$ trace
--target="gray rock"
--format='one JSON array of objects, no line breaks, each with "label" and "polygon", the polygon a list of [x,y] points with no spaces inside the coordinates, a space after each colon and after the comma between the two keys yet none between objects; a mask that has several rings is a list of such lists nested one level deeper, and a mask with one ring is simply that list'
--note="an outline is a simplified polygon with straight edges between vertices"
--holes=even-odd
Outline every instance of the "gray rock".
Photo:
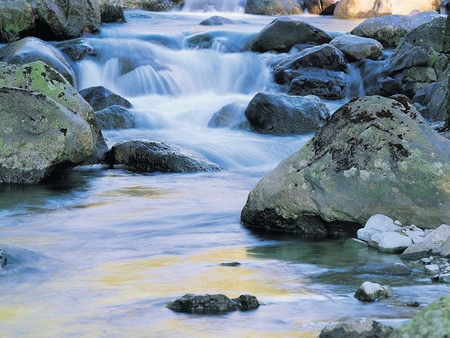
[{"label": "gray rock", "polygon": [[385,285],[385,286],[367,281],[366,280],[359,288],[356,292],[355,295],[356,298],[362,301],[374,301],[383,298],[393,297],[394,293],[390,286]]},{"label": "gray rock", "polygon": [[9,43],[20,39],[25,36],[32,35],[35,28],[35,17],[32,6],[25,0],[17,0],[13,1],[0,1],[0,43]]},{"label": "gray rock", "polygon": [[199,24],[205,26],[220,26],[225,25],[232,24],[236,23],[234,21],[228,18],[220,16],[213,16],[211,17],[206,19],[200,22]]},{"label": "gray rock", "polygon": [[269,1],[261,0],[246,0],[245,13],[249,14],[264,15],[280,15],[297,14],[301,14],[302,11],[299,5],[298,1],[292,0],[273,0]]},{"label": "gray rock", "polygon": [[410,275],[414,272],[412,269],[406,265],[402,263],[371,263],[361,267],[355,268],[355,272],[360,273],[366,274],[387,275],[401,276]]},{"label": "gray rock", "polygon": [[319,45],[330,42],[332,39],[326,32],[303,21],[288,16],[286,17],[277,18],[264,28],[252,41],[251,50],[257,52],[265,52],[270,51],[283,52],[287,52],[294,46],[298,44],[308,44]]},{"label": "gray rock", "polygon": [[392,327],[385,325],[367,318],[350,318],[340,323],[327,326],[323,328],[318,338],[388,338],[391,333],[392,333],[393,329]]},{"label": "gray rock", "polygon": [[99,0],[100,6],[101,22],[106,23],[122,23],[126,22],[124,14],[124,5],[122,0]]},{"label": "gray rock", "polygon": [[399,328],[394,330],[390,338],[402,338],[406,337],[411,338],[436,337],[446,337],[450,331],[450,296],[445,296],[423,308],[418,314],[404,324]]},{"label": "gray rock", "polygon": [[97,164],[103,162],[104,156],[108,149],[93,111],[92,108],[62,75],[52,68],[40,61],[35,61],[25,65],[2,64],[0,68],[0,86],[18,87],[39,93],[46,96],[60,104],[85,120],[89,125],[92,133],[94,150],[92,156],[86,160],[84,164]]},{"label": "gray rock", "polygon": [[114,93],[108,89],[102,86],[96,86],[83,89],[84,90],[79,91],[80,95],[90,104],[95,111],[99,111],[111,106],[116,105],[122,106],[126,108],[133,108],[132,104],[127,100],[119,95]]},{"label": "gray rock", "polygon": [[0,87],[0,141],[1,145],[0,152],[0,183],[36,183],[65,174],[68,170],[81,163],[91,156],[93,152],[93,139],[91,130],[87,122],[81,117],[46,96],[34,92],[12,87]]},{"label": "gray rock", "polygon": [[349,34],[345,34],[337,37],[332,40],[330,44],[335,47],[342,51],[349,61],[358,61],[365,58],[378,59],[382,53],[383,49],[383,45],[378,41],[372,38],[360,37],[356,35]]},{"label": "gray rock", "polygon": [[127,8],[139,8],[150,11],[159,12],[181,9],[184,4],[185,0],[124,0],[124,6]]},{"label": "gray rock", "polygon": [[440,246],[435,244],[430,241],[422,241],[424,242],[414,243],[407,248],[399,257],[403,260],[415,261],[429,256],[434,253],[439,253],[441,250]]},{"label": "gray rock", "polygon": [[441,246],[446,242],[450,235],[450,226],[445,224],[442,224],[425,237],[425,240]]},{"label": "gray rock", "polygon": [[112,148],[110,152],[110,157],[111,165],[121,165],[131,170],[142,172],[192,172],[203,171],[222,170],[220,166],[209,162],[199,156],[178,147],[159,142],[147,140],[135,140],[116,144]]},{"label": "gray rock", "polygon": [[442,249],[440,253],[442,257],[449,258],[450,258],[450,238],[449,236],[442,246]]},{"label": "gray rock", "polygon": [[242,295],[235,299],[231,299],[224,295],[220,294],[208,295],[210,294],[202,295],[187,294],[182,297],[168,304],[168,308],[176,312],[180,312],[200,314],[220,314],[225,312],[234,311],[238,309],[243,310],[255,309],[255,308],[259,307],[259,303],[255,296],[247,295]]},{"label": "gray rock", "polygon": [[329,110],[317,96],[289,96],[284,94],[268,93],[258,93],[250,102],[245,112],[245,115],[254,129],[259,133],[270,134],[308,134],[317,131],[330,116]]},{"label": "gray rock", "polygon": [[246,129],[250,128],[249,122],[245,116],[245,111],[248,105],[246,104],[235,103],[231,103],[223,107],[217,112],[214,114],[208,124],[208,127],[215,128],[222,128],[227,127],[233,129]]},{"label": "gray rock", "polygon": [[424,118],[431,122],[440,121],[444,121],[446,113],[445,109],[446,107],[444,103],[445,99],[445,90],[444,86],[442,82],[434,82],[425,86],[418,90],[412,99],[414,103],[418,110]]},{"label": "gray rock", "polygon": [[61,1],[47,0],[36,1],[37,22],[36,29],[36,36],[40,37],[46,40],[66,40],[83,36],[86,32],[95,33],[99,31],[101,20],[101,15],[99,1],[95,0]]},{"label": "gray rock", "polygon": [[86,58],[90,56],[98,56],[94,48],[86,42],[80,39],[76,39],[58,44],[57,47],[62,52],[68,56],[72,61],[78,61]]},{"label": "gray rock", "polygon": [[371,18],[362,22],[351,31],[351,34],[374,39],[380,42],[384,47],[396,47],[399,43],[402,37],[415,28],[440,16],[438,12],[434,11],[430,11],[426,12],[413,12],[409,15],[389,15]]},{"label": "gray rock", "polygon": [[6,265],[7,265],[7,256],[4,250],[0,248],[0,268]]},{"label": "gray rock", "polygon": [[283,161],[256,185],[250,193],[241,214],[243,223],[273,229],[315,233],[339,232],[352,234],[374,214],[381,213],[424,228],[435,228],[450,218],[450,192],[445,188],[450,180],[450,141],[442,137],[429,127],[410,103],[399,96],[396,100],[375,96],[352,100],[337,110],[325,124],[304,147]]},{"label": "gray rock", "polygon": [[37,61],[41,61],[54,69],[63,76],[64,76],[71,85],[74,85],[75,79],[75,74],[72,68],[63,55],[57,48],[46,42],[34,37],[28,37],[12,43],[11,43],[0,49],[0,61],[7,62],[7,63],[20,65]]},{"label": "gray rock", "polygon": [[129,110],[121,106],[114,105],[106,108],[102,110],[95,112],[95,115],[99,124],[100,128],[104,130],[124,129],[135,128],[135,120],[133,115],[129,111]]},{"label": "gray rock", "polygon": [[412,244],[412,240],[408,237],[401,234],[397,232],[387,232],[383,233],[378,243],[378,250],[382,252],[391,252],[395,253],[402,252],[408,247]]}]

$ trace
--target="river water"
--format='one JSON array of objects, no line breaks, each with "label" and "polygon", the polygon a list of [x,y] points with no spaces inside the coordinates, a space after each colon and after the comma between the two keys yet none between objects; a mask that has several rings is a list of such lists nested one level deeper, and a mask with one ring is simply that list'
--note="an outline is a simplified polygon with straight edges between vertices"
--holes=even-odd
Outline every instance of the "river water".
[{"label": "river water", "polygon": [[[258,91],[277,91],[271,79],[270,67],[286,55],[240,52],[273,17],[243,15],[242,1],[230,1],[234,6],[217,8],[229,12],[219,14],[237,21],[233,26],[199,26],[199,22],[217,13],[205,12],[198,2],[189,1],[183,12],[155,13],[133,10],[126,12],[127,23],[103,25],[100,34],[83,39],[98,52],[97,57],[80,61],[73,65],[77,73],[78,89],[102,85],[127,98],[134,106],[137,125],[136,129],[104,132],[108,145],[131,139],[152,139],[177,145],[195,152],[224,167],[224,171],[192,174],[141,174],[121,169],[79,168],[53,184],[32,186],[0,185],[0,245],[8,254],[8,265],[0,270],[0,337],[315,337],[325,325],[350,317],[367,316],[397,327],[421,309],[404,306],[407,301],[416,300],[424,306],[450,291],[447,285],[431,283],[429,278],[418,272],[406,277],[380,275],[360,268],[372,264],[400,262],[398,255],[382,254],[374,250],[345,248],[343,239],[301,237],[255,231],[240,224],[240,213],[249,192],[263,176],[283,159],[300,148],[312,135],[281,137],[258,135],[245,128],[211,128],[207,126],[213,114],[229,103],[247,104]],[[174,313],[165,304],[187,293],[222,293],[232,298],[248,293],[256,296],[264,305],[254,311],[205,316]],[[373,303],[362,303],[352,296],[360,284],[366,280],[391,285],[397,296]],[[306,15],[303,19],[336,35],[351,30],[358,22]],[[210,35],[207,48],[188,47],[192,38],[205,33]],[[332,111],[345,102],[325,102]],[[222,266],[232,262],[240,262],[239,266]]]}]

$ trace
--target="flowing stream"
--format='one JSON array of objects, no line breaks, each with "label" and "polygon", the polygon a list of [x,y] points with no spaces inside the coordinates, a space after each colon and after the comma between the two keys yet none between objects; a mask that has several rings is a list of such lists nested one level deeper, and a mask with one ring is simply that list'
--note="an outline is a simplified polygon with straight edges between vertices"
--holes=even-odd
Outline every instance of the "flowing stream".
[{"label": "flowing stream", "polygon": [[[404,306],[407,301],[418,301],[424,306],[450,291],[448,285],[431,283],[430,278],[420,273],[399,277],[375,274],[370,268],[377,264],[399,262],[398,255],[382,254],[370,249],[350,249],[343,246],[345,239],[309,238],[261,232],[249,229],[240,224],[240,213],[249,192],[263,176],[283,159],[300,148],[312,135],[278,137],[256,134],[245,128],[209,128],[208,123],[215,112],[229,103],[245,106],[258,91],[278,91],[272,80],[270,70],[284,55],[242,52],[256,34],[274,18],[244,14],[240,1],[198,1],[187,1],[183,12],[157,13],[133,10],[126,12],[127,23],[103,25],[99,35],[87,37],[83,40],[97,50],[97,56],[72,64],[77,73],[78,89],[102,85],[127,98],[134,106],[137,125],[135,129],[103,132],[108,145],[130,139],[151,139],[181,146],[223,166],[224,171],[192,174],[142,174],[120,169],[78,168],[54,184],[33,186],[0,185],[0,246],[8,253],[8,265],[0,270],[0,337],[315,337],[324,326],[347,317],[369,317],[397,326],[421,309]],[[232,298],[248,293],[256,296],[263,304],[258,310],[207,316],[173,313],[165,304],[187,293],[222,293]],[[352,295],[365,280],[392,285],[396,297],[372,303],[362,303]],[[335,35],[350,31],[358,23],[305,14],[305,20]],[[237,23],[224,26],[200,26],[199,22],[218,12]],[[326,102],[332,112],[345,102]],[[240,262],[239,266],[222,266],[231,262]]]}]

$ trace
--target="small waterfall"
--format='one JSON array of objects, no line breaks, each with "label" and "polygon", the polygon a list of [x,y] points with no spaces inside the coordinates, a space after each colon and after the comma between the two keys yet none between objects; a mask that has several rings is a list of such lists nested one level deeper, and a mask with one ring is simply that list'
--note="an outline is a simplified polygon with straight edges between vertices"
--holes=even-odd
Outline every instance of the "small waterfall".
[{"label": "small waterfall", "polygon": [[186,0],[184,6],[182,10],[185,12],[239,12],[243,13],[245,9],[246,4],[246,0]]}]

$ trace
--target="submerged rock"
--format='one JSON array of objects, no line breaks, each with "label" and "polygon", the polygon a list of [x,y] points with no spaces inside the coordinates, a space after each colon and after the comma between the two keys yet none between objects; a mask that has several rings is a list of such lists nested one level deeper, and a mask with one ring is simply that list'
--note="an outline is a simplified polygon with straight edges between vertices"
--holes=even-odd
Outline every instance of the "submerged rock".
[{"label": "submerged rock", "polygon": [[344,321],[337,324],[330,325],[325,327],[320,333],[319,338],[388,338],[393,331],[392,327],[385,325],[367,318],[349,318]]},{"label": "submerged rock", "polygon": [[199,156],[184,149],[161,142],[146,140],[134,140],[121,143],[115,144],[110,151],[110,165],[121,165],[131,170],[143,172],[194,172],[203,171],[222,170],[220,166],[207,161]]},{"label": "submerged rock", "polygon": [[332,39],[326,32],[303,21],[290,17],[283,17],[274,20],[264,28],[252,41],[251,50],[257,52],[265,52],[270,51],[283,52],[287,52],[297,44],[308,44],[319,45],[330,42]]},{"label": "submerged rock", "polygon": [[390,338],[401,338],[406,337],[411,338],[436,337],[448,337],[450,330],[450,296],[445,296],[425,307],[415,316],[393,332]]},{"label": "submerged rock", "polygon": [[245,112],[248,105],[244,104],[236,103],[232,103],[223,107],[217,112],[214,114],[208,123],[208,127],[215,128],[223,128],[227,127],[233,129],[246,129],[250,128],[249,122],[245,116]]},{"label": "submerged rock", "polygon": [[221,294],[209,295],[210,294],[202,295],[187,294],[182,297],[168,304],[168,308],[174,311],[179,312],[202,314],[218,314],[231,311],[234,311],[238,309],[243,310],[248,310],[257,308],[260,305],[256,297],[249,295],[242,295],[235,299],[231,299],[226,296]]},{"label": "submerged rock", "polygon": [[329,110],[321,100],[315,96],[289,96],[284,94],[266,93],[258,93],[250,102],[245,112],[245,115],[254,129],[258,132],[266,134],[306,134],[315,132],[330,116]]},{"label": "submerged rock", "polygon": [[335,112],[325,124],[304,147],[280,163],[276,168],[260,181],[250,193],[241,215],[244,224],[280,230],[308,233],[353,233],[373,215],[379,213],[425,228],[436,228],[450,218],[450,193],[446,187],[450,179],[450,141],[442,137],[429,127],[410,103],[400,97],[396,100],[376,96],[353,99]]},{"label": "submerged rock", "polygon": [[366,281],[359,288],[356,292],[355,295],[356,298],[362,301],[374,301],[383,298],[392,297],[394,294],[390,286],[385,285],[385,286],[379,284]]},{"label": "submerged rock", "polygon": [[220,26],[229,24],[233,24],[236,23],[232,20],[228,18],[220,16],[213,16],[211,17],[206,19],[200,22],[199,24],[205,26]]}]

